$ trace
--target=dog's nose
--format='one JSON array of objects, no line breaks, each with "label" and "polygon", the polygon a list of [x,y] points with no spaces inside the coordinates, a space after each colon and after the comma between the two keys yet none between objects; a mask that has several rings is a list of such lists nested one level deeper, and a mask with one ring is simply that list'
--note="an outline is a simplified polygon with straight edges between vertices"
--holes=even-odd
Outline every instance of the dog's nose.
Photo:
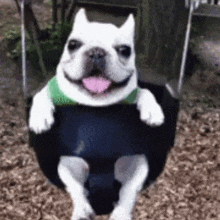
[{"label": "dog's nose", "polygon": [[93,60],[99,60],[105,57],[106,55],[106,54],[105,50],[99,47],[95,47],[91,49],[87,52],[88,57]]}]

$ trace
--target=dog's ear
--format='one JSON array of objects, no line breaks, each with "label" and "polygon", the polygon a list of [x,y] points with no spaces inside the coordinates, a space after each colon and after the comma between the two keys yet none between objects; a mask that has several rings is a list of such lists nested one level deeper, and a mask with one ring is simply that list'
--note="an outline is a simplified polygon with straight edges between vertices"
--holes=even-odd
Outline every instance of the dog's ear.
[{"label": "dog's ear", "polygon": [[133,14],[130,14],[124,24],[120,27],[120,31],[123,33],[127,33],[133,35],[135,30],[135,20]]},{"label": "dog's ear", "polygon": [[124,43],[126,43],[132,46],[133,45],[134,45],[135,28],[135,20],[133,14],[130,14],[125,22],[119,29],[119,34],[118,32],[120,39],[120,41]]},{"label": "dog's ear", "polygon": [[86,16],[86,12],[84,8],[82,8],[76,13],[73,25],[74,28],[78,28],[76,27],[80,28],[78,29],[82,28],[89,22]]}]

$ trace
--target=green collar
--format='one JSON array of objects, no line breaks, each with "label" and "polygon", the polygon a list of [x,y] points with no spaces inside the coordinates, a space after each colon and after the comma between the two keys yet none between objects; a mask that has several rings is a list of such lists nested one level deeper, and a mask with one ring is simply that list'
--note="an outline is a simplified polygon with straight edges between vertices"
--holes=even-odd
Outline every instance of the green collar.
[{"label": "green collar", "polygon": [[[78,103],[74,100],[71,99],[64,94],[60,89],[57,82],[56,76],[55,75],[48,83],[49,93],[54,105],[61,106],[77,105]],[[121,103],[122,104],[132,104],[136,102],[136,98],[139,92],[140,92],[140,88],[138,87],[129,94]]]}]

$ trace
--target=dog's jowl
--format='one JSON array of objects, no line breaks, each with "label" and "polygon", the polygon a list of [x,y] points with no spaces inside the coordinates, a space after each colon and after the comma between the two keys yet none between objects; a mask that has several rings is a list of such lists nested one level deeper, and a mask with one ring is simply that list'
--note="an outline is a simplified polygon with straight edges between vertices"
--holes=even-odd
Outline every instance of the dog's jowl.
[{"label": "dog's jowl", "polygon": [[132,219],[132,211],[135,204],[137,194],[143,187],[146,182],[151,166],[150,160],[154,146],[147,134],[149,126],[160,126],[164,121],[164,115],[154,96],[149,90],[139,88],[137,84],[137,72],[135,64],[134,36],[135,24],[133,14],[129,15],[125,23],[119,28],[114,25],[88,21],[84,9],[80,9],[75,17],[72,31],[67,41],[55,75],[40,92],[34,96],[30,112],[29,126],[35,137],[35,149],[41,169],[51,182],[59,186],[64,186],[70,194],[74,204],[72,220],[85,219],[91,219],[97,214],[111,213],[110,220],[127,220]]}]

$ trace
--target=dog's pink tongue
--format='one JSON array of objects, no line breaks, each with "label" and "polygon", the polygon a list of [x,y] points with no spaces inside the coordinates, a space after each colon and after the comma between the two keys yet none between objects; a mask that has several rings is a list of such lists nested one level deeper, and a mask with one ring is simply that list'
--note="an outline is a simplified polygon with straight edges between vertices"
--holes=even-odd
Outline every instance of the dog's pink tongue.
[{"label": "dog's pink tongue", "polygon": [[112,82],[102,77],[87,77],[89,78],[84,78],[82,81],[84,86],[91,92],[99,94],[104,92],[104,91],[108,89],[111,83]]}]

